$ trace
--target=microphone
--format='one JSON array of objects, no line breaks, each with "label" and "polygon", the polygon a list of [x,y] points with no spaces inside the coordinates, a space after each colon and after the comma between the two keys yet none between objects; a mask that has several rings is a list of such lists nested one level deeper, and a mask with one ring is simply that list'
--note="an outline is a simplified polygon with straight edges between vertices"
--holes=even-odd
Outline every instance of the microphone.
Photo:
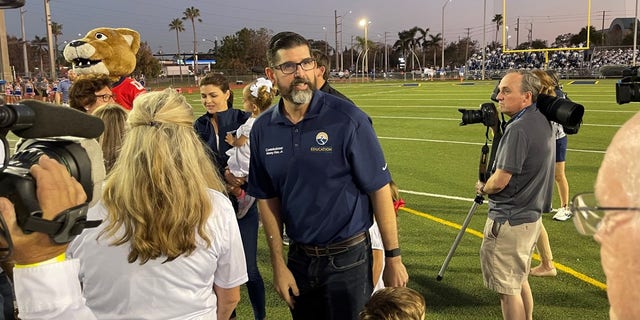
[{"label": "microphone", "polygon": [[0,107],[0,128],[8,128],[18,136],[27,139],[60,136],[71,136],[87,138],[96,138],[100,136],[104,129],[104,124],[101,119],[87,114],[74,109],[34,100],[22,100],[20,104],[8,104]]}]

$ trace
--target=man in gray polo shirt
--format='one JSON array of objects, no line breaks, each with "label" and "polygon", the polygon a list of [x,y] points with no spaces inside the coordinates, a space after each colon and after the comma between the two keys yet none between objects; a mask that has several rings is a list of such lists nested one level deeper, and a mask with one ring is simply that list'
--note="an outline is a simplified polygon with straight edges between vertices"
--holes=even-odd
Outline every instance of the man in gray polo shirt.
[{"label": "man in gray polo shirt", "polygon": [[541,87],[539,79],[529,71],[514,71],[506,74],[500,82],[498,98],[500,111],[510,117],[498,146],[491,176],[485,184],[479,181],[476,185],[476,191],[480,194],[489,196],[489,211],[484,230],[484,237],[480,252],[482,271],[485,285],[499,294],[504,319],[531,319],[533,312],[533,299],[528,277],[532,254],[541,228],[540,217],[551,205],[554,177],[555,142],[550,123],[534,104]]}]

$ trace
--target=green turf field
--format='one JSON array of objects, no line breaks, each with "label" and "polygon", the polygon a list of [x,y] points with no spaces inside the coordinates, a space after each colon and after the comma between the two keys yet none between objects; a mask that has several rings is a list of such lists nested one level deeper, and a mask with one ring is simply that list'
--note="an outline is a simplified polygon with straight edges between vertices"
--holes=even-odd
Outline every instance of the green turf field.
[{"label": "green turf field", "polygon": [[[486,203],[479,207],[441,282],[436,281],[436,276],[459,229],[472,204],[481,148],[484,143],[485,127],[481,124],[458,126],[461,118],[458,108],[478,109],[480,104],[488,101],[496,81],[477,81],[470,85],[460,85],[456,82],[424,82],[419,86],[403,86],[399,83],[336,83],[335,87],[349,97],[371,117],[383,147],[394,179],[399,186],[407,207],[400,211],[398,219],[403,259],[410,276],[409,286],[421,292],[427,300],[427,319],[500,319],[501,313],[497,294],[483,287],[478,254],[487,208]],[[530,278],[535,304],[534,319],[608,319],[608,308],[604,277],[599,260],[599,246],[592,238],[579,236],[571,221],[555,222],[546,214],[543,219],[547,229],[559,274],[554,278]],[[640,102],[620,106],[615,103],[614,80],[605,80],[593,85],[565,84],[564,88],[571,99],[586,107],[583,126],[577,135],[570,136],[566,168],[571,194],[592,190],[599,165],[609,142],[620,126],[640,109]],[[289,311],[272,286],[272,276],[268,250],[261,230],[259,241],[258,263],[266,285],[268,319],[290,319]],[[253,314],[244,286],[237,319],[253,319]],[[204,112],[198,95],[196,91],[187,95],[198,116]],[[235,107],[242,107],[240,89],[235,92]],[[556,196],[553,205],[558,206],[559,202]]]},{"label": "green turf field", "polygon": [[[457,82],[428,82],[416,87],[402,86],[398,83],[336,83],[335,87],[353,100],[372,118],[393,175],[407,204],[399,215],[400,236],[404,262],[410,275],[409,286],[421,292],[427,300],[427,319],[501,319],[498,295],[483,287],[480,270],[478,252],[481,242],[480,236],[486,216],[487,204],[481,205],[473,217],[468,232],[463,238],[441,282],[436,281],[436,276],[459,229],[472,204],[481,148],[484,141],[485,127],[481,124],[458,126],[461,117],[458,108],[477,109],[481,103],[487,102],[496,81],[476,82],[472,85],[459,86]],[[550,214],[542,217],[548,231],[559,275],[554,278],[530,278],[535,304],[534,319],[608,319],[608,304],[604,287],[605,279],[599,263],[599,246],[592,238],[579,236],[571,221],[561,222],[553,221]],[[571,99],[585,106],[584,122],[579,134],[570,136],[566,168],[571,194],[592,190],[598,168],[608,144],[618,128],[640,108],[640,104],[616,105],[614,81],[606,80],[593,85],[566,84],[564,88]],[[265,281],[267,293],[267,311],[269,319],[290,319],[289,312],[272,287],[272,276],[266,244],[262,233],[259,239],[259,266]],[[252,319],[252,310],[244,287],[239,308],[239,319]],[[189,96],[195,108],[201,109],[198,95]],[[234,105],[241,106],[239,90]],[[554,206],[560,205],[556,196]]]}]

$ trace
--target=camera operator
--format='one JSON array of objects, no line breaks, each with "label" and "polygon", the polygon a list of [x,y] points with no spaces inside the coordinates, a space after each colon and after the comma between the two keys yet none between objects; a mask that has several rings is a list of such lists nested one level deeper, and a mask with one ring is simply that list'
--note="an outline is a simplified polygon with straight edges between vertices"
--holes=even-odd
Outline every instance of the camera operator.
[{"label": "camera operator", "polygon": [[528,279],[529,270],[534,246],[540,232],[542,212],[551,205],[554,176],[554,141],[550,124],[546,117],[537,109],[536,102],[541,86],[539,79],[529,71],[513,71],[506,74],[500,82],[498,98],[500,111],[510,117],[496,151],[492,174],[485,184],[478,180],[476,186],[477,194],[489,195],[489,211],[484,230],[484,236],[480,251],[481,265],[485,285],[499,294],[504,319],[532,319],[533,309],[533,298]]},{"label": "camera operator", "polygon": [[[65,252],[68,244],[54,244],[48,235],[38,232],[25,235],[17,224],[14,206],[7,198],[1,197],[0,202],[0,211],[8,229],[3,231],[10,234],[14,247],[11,260],[15,263],[14,275],[16,299],[22,319],[37,318],[94,319],[96,318],[84,304],[78,279],[79,263],[78,259],[66,260]],[[87,197],[82,187],[68,172],[66,167],[45,155],[39,158],[38,164],[32,166],[30,171],[37,183],[37,195],[44,219],[51,220],[60,212],[85,202]],[[0,241],[6,247],[6,237],[2,237]],[[56,314],[49,313],[52,309],[56,310]]]}]

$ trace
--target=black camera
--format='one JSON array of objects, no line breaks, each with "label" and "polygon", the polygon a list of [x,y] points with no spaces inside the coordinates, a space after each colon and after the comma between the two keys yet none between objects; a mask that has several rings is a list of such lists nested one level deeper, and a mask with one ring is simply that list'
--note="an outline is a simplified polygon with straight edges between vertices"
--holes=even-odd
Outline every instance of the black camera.
[{"label": "black camera", "polygon": [[631,102],[640,102],[640,70],[638,65],[634,67],[628,68],[623,70],[623,78],[616,83],[616,102],[619,104],[623,104]]},{"label": "black camera", "polygon": [[470,124],[481,123],[488,127],[496,126],[499,122],[497,109],[493,103],[488,102],[481,105],[479,110],[458,109],[458,111],[462,113],[462,120],[460,126]]},{"label": "black camera", "polygon": [[[90,202],[96,202],[100,197],[100,189],[105,173],[101,149],[96,139],[103,131],[104,125],[100,119],[72,109],[32,100],[25,100],[18,104],[0,105],[0,138],[2,142],[2,161],[0,169],[0,196],[7,197],[15,204],[17,222],[24,233],[39,232],[48,234],[54,243],[68,243],[85,228],[97,226],[100,221],[87,221],[86,215]],[[52,220],[43,219],[37,197],[35,180],[30,174],[30,167],[38,162],[41,155],[46,155],[64,165],[72,176],[81,184],[87,196],[87,202],[62,212]],[[15,154],[9,157],[9,145],[6,137],[9,131],[22,138],[18,143]],[[2,229],[3,235],[11,248],[11,240],[7,228]],[[6,248],[0,259],[8,258],[11,250]]]},{"label": "black camera", "polygon": [[[545,94],[538,94],[536,103],[537,107],[540,111],[548,120],[553,121],[562,125],[565,133],[570,134],[576,134],[580,127],[584,113],[584,106],[581,105],[564,98],[550,96]],[[486,112],[482,110],[492,110],[489,106],[493,103],[483,103],[479,111],[460,109],[458,110],[463,113],[461,125],[476,123],[482,123],[488,126],[492,126],[491,122],[488,124],[480,120],[479,115],[490,117],[492,112]],[[496,85],[490,97],[493,102],[498,102],[497,96],[500,88]],[[495,118],[497,122],[497,114]]]}]

